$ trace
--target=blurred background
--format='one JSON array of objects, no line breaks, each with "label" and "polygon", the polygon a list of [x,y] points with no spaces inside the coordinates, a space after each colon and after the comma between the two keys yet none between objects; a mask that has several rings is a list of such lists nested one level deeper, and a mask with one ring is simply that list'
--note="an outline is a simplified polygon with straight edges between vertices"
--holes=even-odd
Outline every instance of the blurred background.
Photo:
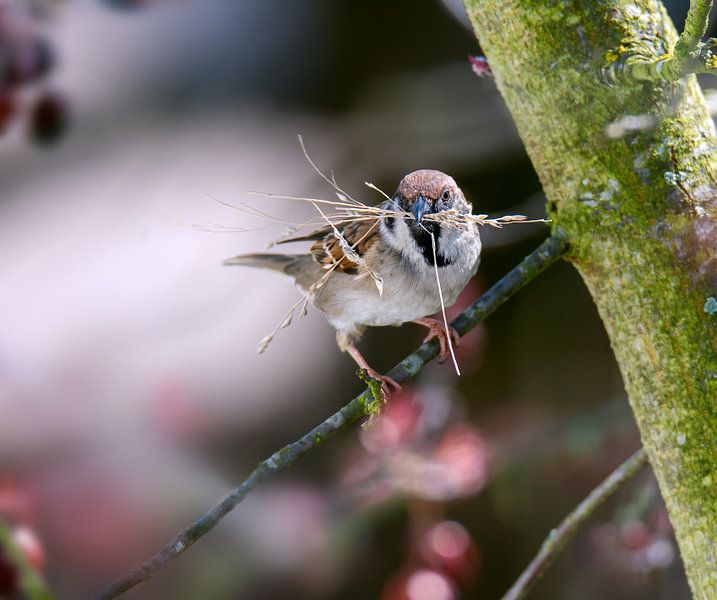
[{"label": "blurred background", "polygon": [[[300,202],[253,196],[250,190],[331,199],[333,191],[311,170],[296,141],[301,133],[314,161],[366,204],[382,200],[364,181],[392,193],[402,175],[417,168],[437,168],[454,175],[478,213],[545,216],[539,183],[493,82],[473,75],[466,55],[481,54],[459,2],[451,0],[336,1],[226,0],[5,0],[0,3],[0,126],[0,515],[59,598],[84,598],[146,558],[244,478],[258,461],[320,422],[363,388],[351,359],[337,350],[333,331],[315,309],[279,333],[263,356],[254,350],[300,296],[288,282],[269,273],[221,267],[225,257],[266,247],[283,229],[221,204],[243,202],[283,219],[304,221],[314,215]],[[579,500],[639,445],[620,377],[597,313],[578,275],[568,264],[557,264],[465,338],[459,350],[460,378],[446,365],[431,365],[392,402],[372,429],[355,427],[257,490],[211,533],[159,575],[126,595],[135,599],[322,599],[441,600],[500,597],[531,559],[546,535]],[[602,507],[535,588],[531,598],[689,599],[676,545],[653,479],[646,471]],[[463,309],[546,237],[543,224],[485,230],[481,271],[452,310]],[[361,348],[377,370],[388,369],[421,341],[424,331],[411,325],[367,333]],[[18,580],[6,556],[0,555],[0,592],[11,598]],[[679,28],[688,2],[667,2]]]}]

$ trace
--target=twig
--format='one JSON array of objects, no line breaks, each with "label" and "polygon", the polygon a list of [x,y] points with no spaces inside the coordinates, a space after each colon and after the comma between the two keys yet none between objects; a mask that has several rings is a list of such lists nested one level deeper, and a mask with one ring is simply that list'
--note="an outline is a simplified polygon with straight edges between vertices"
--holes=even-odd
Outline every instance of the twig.
[{"label": "twig", "polygon": [[[316,427],[296,441],[282,448],[258,464],[249,477],[216,505],[179,533],[155,555],[127,574],[115,580],[95,596],[95,600],[110,600],[148,579],[164,565],[182,554],[193,544],[211,530],[255,488],[273,475],[286,469],[298,460],[347,427],[366,416],[373,398],[368,388]],[[564,255],[568,247],[566,236],[558,231],[543,243],[478,299],[451,324],[462,335],[476,326],[521,288]],[[388,375],[399,383],[415,375],[430,361],[439,354],[439,342],[435,338],[423,344],[391,370]]]},{"label": "twig", "polygon": [[713,0],[691,0],[683,31],[671,52],[660,56],[655,56],[654,49],[642,39],[624,40],[619,48],[611,50],[606,54],[607,66],[604,72],[608,79],[617,80],[648,81],[656,83],[663,81],[676,81],[691,73],[706,73],[717,74],[717,39],[711,38],[703,42],[701,41],[707,30]]},{"label": "twig", "polygon": [[23,593],[28,600],[52,600],[53,596],[48,589],[42,576],[30,565],[21,548],[19,548],[8,525],[4,522],[0,520],[0,549],[5,552],[12,563],[19,573],[20,579],[20,586]]},{"label": "twig", "polygon": [[682,33],[679,38],[675,48],[674,53],[681,56],[695,51],[699,46],[704,35],[706,34],[709,23],[709,15],[713,4],[713,0],[691,0],[690,5]]},{"label": "twig", "polygon": [[542,545],[538,553],[513,585],[502,598],[502,600],[519,600],[524,598],[554,559],[573,537],[578,530],[600,505],[620,487],[634,476],[647,462],[647,457],[643,449],[640,449],[618,467],[589,494],[572,512],[568,514],[558,527],[552,530]]}]

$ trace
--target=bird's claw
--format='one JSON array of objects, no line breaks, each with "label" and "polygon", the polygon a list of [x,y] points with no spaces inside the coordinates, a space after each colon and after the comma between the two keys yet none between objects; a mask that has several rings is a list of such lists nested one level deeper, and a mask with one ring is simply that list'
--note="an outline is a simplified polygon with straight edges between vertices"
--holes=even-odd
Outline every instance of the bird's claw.
[{"label": "bird's claw", "polygon": [[438,357],[438,362],[441,363],[445,362],[450,356],[450,349],[448,336],[450,335],[450,340],[455,348],[460,345],[460,336],[456,329],[450,326],[449,325],[447,333],[444,324],[437,322],[430,325],[423,323],[429,330],[428,335],[424,338],[423,343],[428,342],[434,338],[438,338],[440,346],[440,351]]}]

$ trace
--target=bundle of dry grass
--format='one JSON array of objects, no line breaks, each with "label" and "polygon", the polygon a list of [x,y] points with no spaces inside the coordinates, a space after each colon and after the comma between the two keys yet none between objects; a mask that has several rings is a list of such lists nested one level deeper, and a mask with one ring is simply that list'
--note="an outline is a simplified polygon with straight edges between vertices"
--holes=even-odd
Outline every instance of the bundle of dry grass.
[{"label": "bundle of dry grass", "polygon": [[[257,349],[258,354],[264,352],[277,333],[290,325],[298,308],[300,318],[307,314],[309,302],[316,297],[339,265],[345,259],[358,266],[356,277],[371,277],[380,296],[383,292],[383,277],[369,266],[355,249],[382,221],[389,218],[415,220],[414,216],[408,212],[367,205],[355,199],[338,185],[333,175],[329,178],[313,163],[299,135],[300,145],[307,160],[315,171],[333,188],[336,199],[327,199],[254,192],[249,193],[269,198],[304,202],[313,206],[318,213],[317,217],[303,223],[290,222],[270,215],[256,208],[243,203],[232,204],[216,200],[221,204],[239,211],[243,214],[283,228],[283,234],[269,244],[269,248],[301,237],[304,230],[328,227],[329,233],[337,239],[343,255],[324,267],[325,272],[299,301],[292,306],[272,332],[261,340]],[[508,224],[545,223],[546,219],[530,219],[524,215],[509,215],[491,218],[485,214],[462,214],[452,209],[424,215],[422,220],[439,223],[447,227],[464,228],[478,226],[501,228]],[[342,235],[341,228],[348,223],[367,222],[372,223],[365,235],[352,245]],[[426,230],[430,234],[433,246],[436,283],[441,301],[443,321],[448,332],[448,324],[438,270],[435,258],[436,247],[434,234]],[[224,232],[235,232],[258,231],[253,229],[205,224],[196,227],[205,231]],[[388,195],[370,182],[364,182],[368,187],[380,193],[385,199],[390,200]],[[456,372],[461,374],[448,335],[450,351]]]}]

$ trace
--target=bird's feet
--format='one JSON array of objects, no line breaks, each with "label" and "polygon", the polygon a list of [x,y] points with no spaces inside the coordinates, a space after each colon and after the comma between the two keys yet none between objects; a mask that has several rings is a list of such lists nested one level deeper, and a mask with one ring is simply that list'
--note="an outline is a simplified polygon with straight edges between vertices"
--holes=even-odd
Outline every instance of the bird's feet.
[{"label": "bird's feet", "polygon": [[454,347],[458,347],[460,342],[460,337],[458,333],[454,328],[449,326],[447,332],[444,322],[426,317],[412,321],[429,329],[429,333],[423,340],[424,343],[434,338],[438,338],[440,346],[440,352],[438,358],[439,364],[444,362],[450,357],[450,349],[449,342],[452,342]]},{"label": "bird's feet", "polygon": [[390,397],[392,391],[391,388],[395,391],[401,391],[401,385],[389,376],[382,375],[370,366],[358,350],[355,345],[352,344],[347,347],[347,352],[351,355],[359,366],[364,369],[369,377],[380,382],[382,390],[386,398]]}]

